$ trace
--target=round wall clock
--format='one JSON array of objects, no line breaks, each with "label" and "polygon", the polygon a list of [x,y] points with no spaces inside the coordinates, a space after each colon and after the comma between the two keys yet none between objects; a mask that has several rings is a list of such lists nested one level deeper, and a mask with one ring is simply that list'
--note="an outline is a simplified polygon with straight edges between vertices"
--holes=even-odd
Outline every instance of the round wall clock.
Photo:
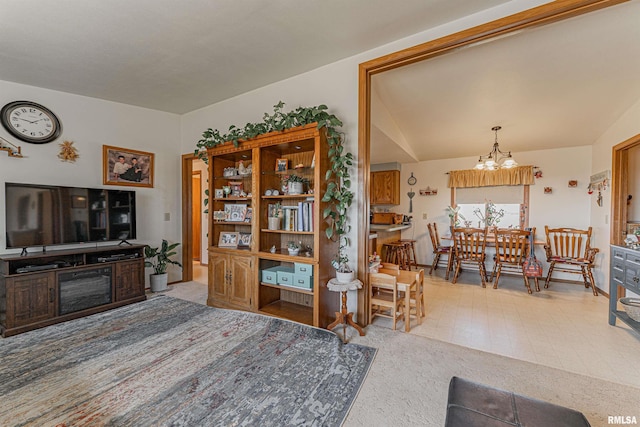
[{"label": "round wall clock", "polygon": [[45,107],[36,103],[28,101],[14,101],[5,105],[0,112],[0,121],[5,129],[15,137],[28,143],[40,144],[50,142],[56,139],[61,133],[61,124],[58,118],[52,111]]},{"label": "round wall clock", "polygon": [[417,183],[417,179],[414,176],[412,171],[410,176],[407,181],[409,185],[415,185]]}]

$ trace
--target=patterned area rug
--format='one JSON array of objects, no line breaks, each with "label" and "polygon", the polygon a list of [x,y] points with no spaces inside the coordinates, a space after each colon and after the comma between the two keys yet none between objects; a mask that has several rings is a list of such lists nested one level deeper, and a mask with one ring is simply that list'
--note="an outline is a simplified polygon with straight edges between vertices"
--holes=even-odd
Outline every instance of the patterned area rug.
[{"label": "patterned area rug", "polygon": [[376,352],[373,348],[351,344],[343,345],[339,337],[328,331],[251,313],[217,309],[165,296],[159,296],[140,303],[0,340],[0,424],[20,426],[90,426],[103,425],[126,426],[226,426],[341,425],[365,378]]}]

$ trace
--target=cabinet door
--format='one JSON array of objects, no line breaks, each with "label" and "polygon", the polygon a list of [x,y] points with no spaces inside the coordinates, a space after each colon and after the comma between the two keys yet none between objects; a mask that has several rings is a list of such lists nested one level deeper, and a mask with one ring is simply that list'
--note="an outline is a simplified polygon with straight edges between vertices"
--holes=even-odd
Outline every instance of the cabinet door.
[{"label": "cabinet door", "polygon": [[50,273],[33,275],[7,279],[7,327],[17,327],[49,319],[56,316],[55,310],[56,292],[54,275]]},{"label": "cabinet door", "polygon": [[144,295],[143,263],[140,261],[132,261],[130,262],[117,262],[115,271],[116,271],[114,283],[115,283],[115,300],[120,301]]},{"label": "cabinet door", "polygon": [[251,301],[253,277],[253,257],[246,257],[229,255],[229,263],[228,267],[230,275],[229,286],[229,303],[247,309],[251,307]]},{"label": "cabinet door", "polygon": [[211,305],[218,303],[226,302],[228,300],[227,291],[228,275],[227,271],[228,255],[212,252],[209,256],[209,275],[208,304]]},{"label": "cabinet door", "polygon": [[624,286],[626,288],[636,293],[640,290],[640,257],[636,254],[627,252],[626,256]]},{"label": "cabinet door", "polygon": [[392,204],[396,205],[400,203],[400,171],[380,171],[380,172],[371,172],[371,195],[370,193],[371,204]]}]

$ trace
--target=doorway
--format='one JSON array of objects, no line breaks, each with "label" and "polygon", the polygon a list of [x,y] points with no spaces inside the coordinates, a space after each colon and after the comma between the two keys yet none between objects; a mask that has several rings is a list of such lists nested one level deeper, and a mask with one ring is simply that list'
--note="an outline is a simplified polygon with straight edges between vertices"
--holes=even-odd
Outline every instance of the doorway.
[{"label": "doorway", "polygon": [[202,196],[201,198],[202,190],[202,172],[198,170],[192,172],[192,230],[191,234],[192,238],[192,261],[201,261],[201,244],[202,222]]},{"label": "doorway", "polygon": [[[358,229],[362,231],[361,236],[369,236],[370,186],[370,157],[372,80],[374,75],[433,58],[478,42],[482,42],[517,31],[563,20],[618,4],[624,1],[588,0],[568,0],[566,1],[549,3],[453,34],[371,60],[359,65],[358,126],[358,179],[361,184],[359,190],[363,200],[358,218]],[[368,293],[368,257],[366,244],[358,244],[358,277],[365,285],[358,295],[358,308],[357,317],[360,324],[365,325],[369,323],[367,307],[369,298]]]},{"label": "doorway", "polygon": [[207,196],[208,178],[208,167],[206,163],[193,154],[184,154],[182,159],[182,246],[183,282],[196,280],[202,283],[207,283],[207,241],[208,219],[205,202]]}]

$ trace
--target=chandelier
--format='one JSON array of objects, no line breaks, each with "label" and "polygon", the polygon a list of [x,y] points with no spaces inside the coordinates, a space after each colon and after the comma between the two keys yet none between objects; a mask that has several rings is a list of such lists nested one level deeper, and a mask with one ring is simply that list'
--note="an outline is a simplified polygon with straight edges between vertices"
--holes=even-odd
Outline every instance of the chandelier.
[{"label": "chandelier", "polygon": [[501,126],[494,126],[491,130],[495,132],[495,141],[492,150],[486,155],[481,155],[474,169],[481,170],[495,170],[501,168],[512,168],[517,166],[517,164],[513,158],[510,151],[506,153],[502,152],[499,148],[497,132],[501,129]]}]

